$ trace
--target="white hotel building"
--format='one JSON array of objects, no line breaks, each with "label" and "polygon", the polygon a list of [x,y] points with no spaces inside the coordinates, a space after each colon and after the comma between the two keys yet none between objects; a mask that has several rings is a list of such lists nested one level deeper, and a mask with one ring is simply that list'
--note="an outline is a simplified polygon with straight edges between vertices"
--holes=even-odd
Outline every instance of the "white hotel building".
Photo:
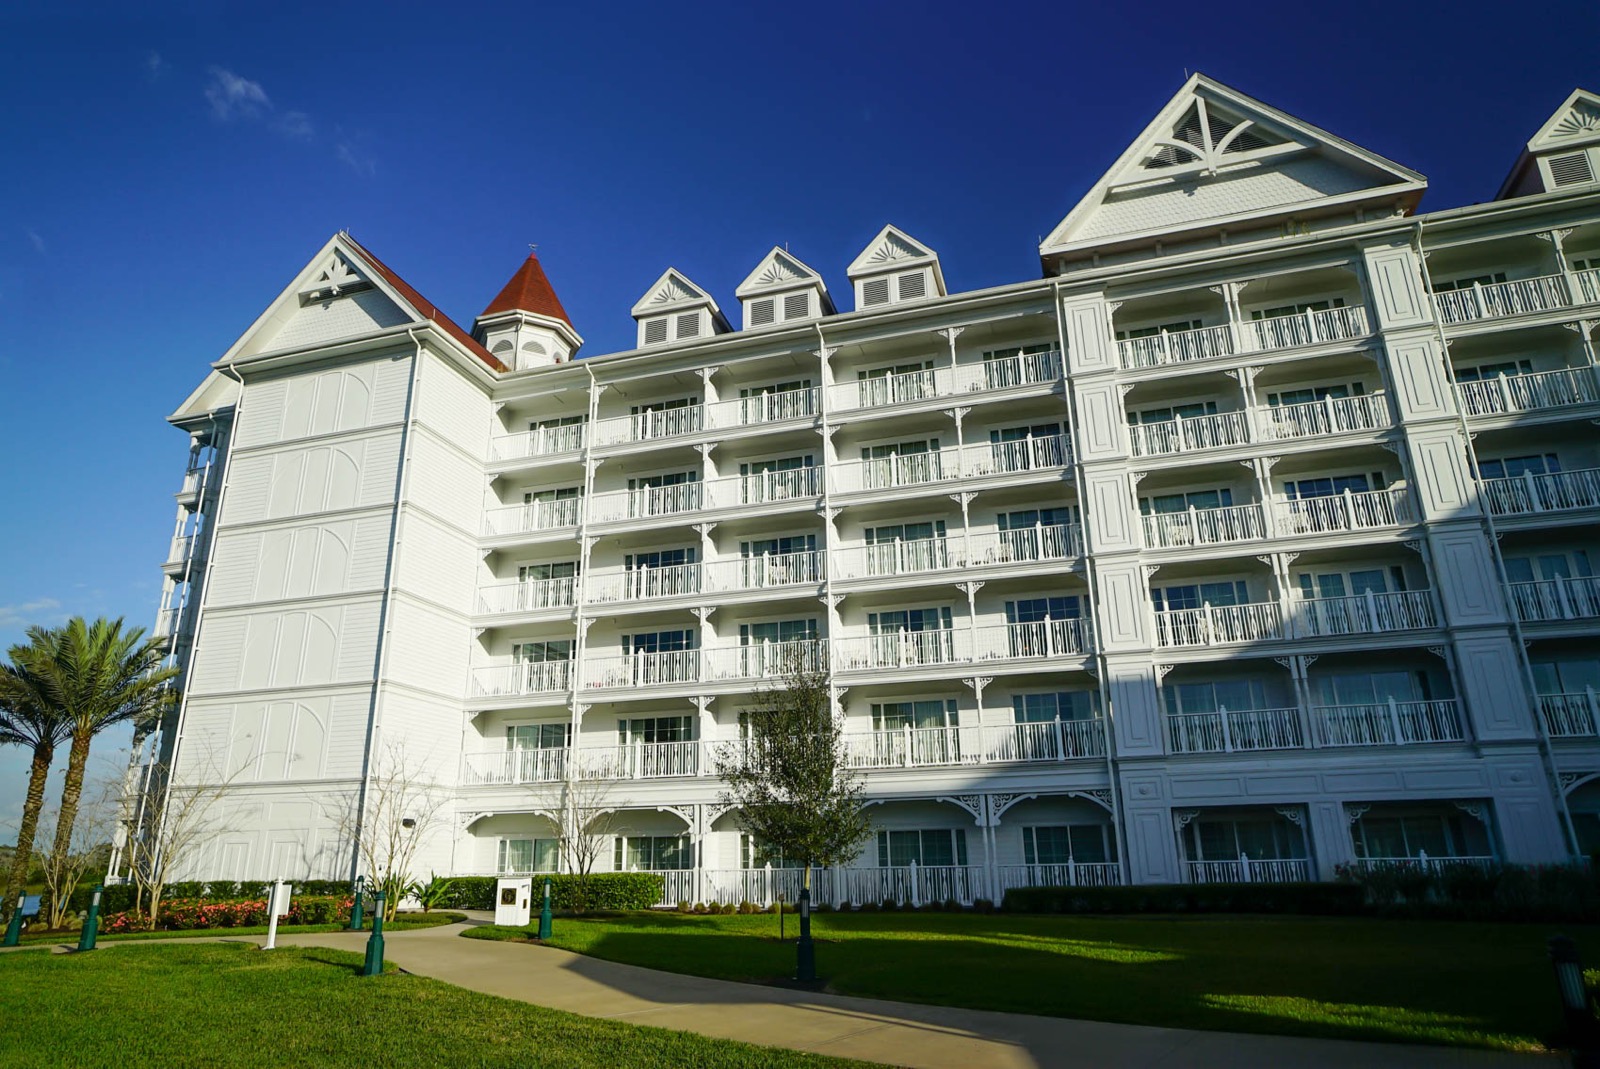
[{"label": "white hotel building", "polygon": [[847,269],[853,292],[839,299],[801,259],[775,247],[736,290],[736,313],[671,268],[635,304],[637,349],[577,359],[581,339],[533,257],[466,332],[343,232],[325,245],[170,419],[192,437],[159,625],[183,669],[183,703],[144,759],[173,764],[178,782],[229,776],[228,817],[196,876],[348,876],[356,861],[336,819],[391,747],[426,764],[453,801],[418,871],[485,873],[550,869],[564,784],[602,779],[621,817],[612,863],[667,872],[667,900],[764,899],[796,875],[748,841],[719,799],[711,755],[788,650],[827,667],[876,829],[854,868],[823,876],[822,894],[857,899],[993,898],[1017,884],[1319,879],[1380,860],[1555,862],[1600,842],[1600,95],[1576,91],[1534,136],[1495,201],[1417,215],[1424,176],[1202,76],[1193,77],[1041,245],[1042,278],[949,295],[935,251],[889,225]]}]

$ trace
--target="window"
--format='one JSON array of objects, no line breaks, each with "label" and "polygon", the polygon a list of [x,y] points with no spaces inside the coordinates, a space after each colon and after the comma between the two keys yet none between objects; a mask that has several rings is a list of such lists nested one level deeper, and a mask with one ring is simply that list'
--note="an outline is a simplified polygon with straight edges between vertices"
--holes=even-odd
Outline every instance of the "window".
[{"label": "window", "polygon": [[927,700],[875,703],[871,705],[874,731],[898,731],[908,728],[916,729],[947,728],[957,726],[960,717],[955,699],[933,699]]},{"label": "window", "polygon": [[741,557],[746,559],[756,557],[782,555],[816,551],[816,535],[804,535],[784,536],[762,540],[741,542]]},{"label": "window", "polygon": [[1335,298],[1300,302],[1254,310],[1250,314],[1252,320],[1270,319],[1293,315],[1345,307],[1345,300],[1339,297]]},{"label": "window", "polygon": [[1399,566],[1390,566],[1387,570],[1382,568],[1320,572],[1301,572],[1295,578],[1303,597],[1308,598],[1340,598],[1368,593],[1383,594],[1390,590],[1405,591],[1404,570]]},{"label": "window", "polygon": [[1178,321],[1143,327],[1117,331],[1115,336],[1119,340],[1126,340],[1153,337],[1163,334],[1182,332],[1201,329],[1203,321],[1196,319]]},{"label": "window", "polygon": [[789,620],[743,624],[739,625],[741,647],[765,644],[816,640],[818,636],[817,620],[813,619],[795,619]]},{"label": "window", "polygon": [[688,742],[693,740],[694,719],[689,716],[660,716],[654,717],[623,719],[618,720],[619,744],[627,745]]},{"label": "window", "polygon": [[1432,292],[1446,292],[1461,289],[1469,289],[1476,285],[1490,285],[1507,282],[1507,275],[1503,272],[1438,281],[1433,283]]},{"label": "window", "polygon": [[863,304],[868,306],[888,303],[890,297],[889,278],[879,278],[862,281],[862,288]]},{"label": "window", "polygon": [[573,654],[574,641],[570,639],[553,640],[519,643],[513,645],[513,661],[517,663],[533,664],[557,661],[571,661]]},{"label": "window", "polygon": [[1011,697],[1014,723],[1048,723],[1056,720],[1071,721],[1095,719],[1098,702],[1097,692],[1086,690],[1076,691],[1054,691],[1037,693],[1015,694]]},{"label": "window", "polygon": [[1322,706],[1374,705],[1392,701],[1402,703],[1433,700],[1434,692],[1429,675],[1421,671],[1390,671],[1385,672],[1324,675],[1312,681],[1313,692]]},{"label": "window", "polygon": [[1268,696],[1265,683],[1261,680],[1236,679],[1226,680],[1176,683],[1163,687],[1162,692],[1167,714],[1173,716],[1217,713],[1223,710],[1242,711],[1272,708],[1275,703]]},{"label": "window", "polygon": [[644,344],[648,345],[665,343],[668,339],[668,323],[666,317],[644,321],[643,326]]},{"label": "window", "polygon": [[549,580],[574,578],[577,573],[577,563],[569,561],[537,564],[520,565],[518,569],[518,582],[528,583]]},{"label": "window", "polygon": [[542,873],[553,873],[557,871],[559,855],[559,841],[555,839],[513,839],[501,838],[498,844],[497,871],[501,874]]},{"label": "window", "polygon": [[1192,509],[1206,509],[1229,507],[1233,504],[1231,488],[1219,488],[1140,498],[1141,515],[1179,513]]},{"label": "window", "polygon": [[968,863],[964,828],[951,829],[903,830],[880,830],[877,835],[879,867],[903,867],[915,862],[919,867],[934,866],[964,866]]},{"label": "window", "polygon": [[1590,578],[1592,574],[1588,553],[1584,550],[1577,549],[1550,554],[1542,554],[1532,557],[1505,557],[1506,574],[1510,582],[1527,582],[1561,580],[1575,578]]},{"label": "window", "polygon": [[1455,382],[1473,382],[1508,376],[1531,374],[1533,370],[1531,362],[1524,359],[1520,360],[1500,362],[1464,367],[1453,368],[1452,372]]},{"label": "window", "polygon": [[1338,399],[1365,394],[1363,383],[1359,381],[1348,383],[1332,384],[1307,387],[1287,388],[1268,394],[1268,405],[1273,406],[1301,404],[1330,399]]},{"label": "window", "polygon": [[1136,413],[1131,413],[1129,423],[1146,424],[1169,422],[1179,418],[1192,419],[1207,415],[1215,415],[1218,410],[1216,401],[1204,402],[1141,410]]},{"label": "window", "polygon": [[1600,694],[1600,660],[1569,659],[1549,661],[1536,661],[1531,664],[1537,691],[1540,695],[1571,694],[1585,695],[1590,688]]},{"label": "window", "polygon": [[522,750],[540,750],[565,748],[569,741],[571,726],[569,722],[511,725],[506,728],[507,749],[515,751]]},{"label": "window", "polygon": [[784,857],[781,852],[760,842],[747,833],[742,833],[740,837],[740,849],[741,869],[760,869],[769,865],[775,869],[799,869],[804,867],[802,860]]},{"label": "window", "polygon": [[1004,602],[1007,624],[1021,624],[1070,619],[1078,619],[1081,614],[1079,596],[1053,596]]},{"label": "window", "polygon": [[952,627],[952,610],[946,606],[869,613],[869,627],[873,635],[891,635],[906,632],[918,632],[948,630]]},{"label": "window", "polygon": [[1479,460],[1479,477],[1485,479],[1513,478],[1525,475],[1541,475],[1559,473],[1561,469],[1557,455],[1553,453],[1548,453]]},{"label": "window", "polygon": [[750,323],[752,327],[772,324],[775,320],[776,298],[771,298],[751,301],[749,306],[750,314]]},{"label": "window", "polygon": [[647,551],[625,555],[625,569],[630,572],[681,566],[696,563],[698,551],[696,547],[685,547],[672,549]]},{"label": "window", "polygon": [[1384,488],[1387,484],[1382,472],[1374,472],[1369,475],[1361,473],[1310,478],[1286,481],[1282,485],[1286,496],[1291,500],[1308,499],[1341,495],[1346,492],[1355,493],[1364,493],[1374,488]]},{"label": "window", "polygon": [[1413,859],[1425,852],[1430,858],[1451,857],[1486,857],[1492,854],[1486,830],[1482,824],[1463,813],[1410,813],[1373,809],[1357,819],[1351,830],[1356,857],[1374,859]]},{"label": "window", "polygon": [[1022,832],[1025,865],[1103,864],[1115,859],[1114,845],[1108,825],[1095,823],[1057,826],[1024,826]]},{"label": "window", "polygon": [[1298,828],[1285,819],[1262,817],[1220,818],[1200,816],[1185,827],[1185,839],[1191,861],[1237,861],[1242,855],[1254,860],[1280,860],[1301,859],[1305,857],[1304,837]]},{"label": "window", "polygon": [[1216,607],[1249,604],[1247,583],[1243,581],[1220,581],[1206,583],[1178,585],[1150,589],[1156,611],[1171,611],[1200,608],[1206,605]]},{"label": "window", "polygon": [[649,633],[642,633],[622,636],[623,653],[666,653],[693,650],[697,648],[697,632],[693,630],[672,630]]},{"label": "window", "polygon": [[693,868],[693,852],[687,836],[620,836],[614,842],[614,867],[619,871],[673,871]]}]

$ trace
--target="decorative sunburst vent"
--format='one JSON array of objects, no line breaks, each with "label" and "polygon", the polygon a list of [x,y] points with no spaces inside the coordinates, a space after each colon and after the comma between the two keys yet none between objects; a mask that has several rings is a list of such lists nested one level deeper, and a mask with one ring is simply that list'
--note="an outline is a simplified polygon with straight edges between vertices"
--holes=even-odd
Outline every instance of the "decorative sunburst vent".
[{"label": "decorative sunburst vent", "polygon": [[1236,117],[1216,108],[1208,108],[1204,100],[1197,100],[1175,126],[1171,137],[1157,142],[1143,165],[1148,170],[1200,165],[1214,169],[1227,157],[1285,143],[1285,139],[1249,120]]}]

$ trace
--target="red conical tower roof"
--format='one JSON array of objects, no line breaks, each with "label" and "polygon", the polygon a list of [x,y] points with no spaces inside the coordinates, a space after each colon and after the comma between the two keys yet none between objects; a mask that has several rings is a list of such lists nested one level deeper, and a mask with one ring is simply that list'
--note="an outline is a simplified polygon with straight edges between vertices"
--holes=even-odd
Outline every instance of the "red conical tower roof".
[{"label": "red conical tower roof", "polygon": [[531,254],[478,318],[483,318],[510,311],[523,311],[559,320],[571,326],[571,322],[548,280],[536,255]]}]

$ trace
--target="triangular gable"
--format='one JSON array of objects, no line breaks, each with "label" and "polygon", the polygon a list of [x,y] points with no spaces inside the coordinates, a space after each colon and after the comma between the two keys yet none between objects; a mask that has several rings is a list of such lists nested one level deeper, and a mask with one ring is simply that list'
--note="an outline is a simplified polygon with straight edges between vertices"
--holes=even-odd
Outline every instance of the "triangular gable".
[{"label": "triangular gable", "polygon": [[169,422],[181,425],[194,419],[207,416],[219,410],[236,404],[240,391],[240,384],[235,380],[213,369],[202,382],[168,418]]},{"label": "triangular gable", "polygon": [[923,244],[893,225],[886,225],[847,268],[847,275],[853,280],[861,276],[896,270],[926,263],[938,264],[937,254]]},{"label": "triangular gable", "polygon": [[636,317],[666,311],[695,307],[709,307],[716,316],[721,314],[713,298],[705,291],[674,268],[668,268],[646,291],[632,309],[632,314]]},{"label": "triangular gable", "polygon": [[1322,212],[1362,203],[1413,206],[1427,184],[1420,174],[1197,73],[1181,89],[1040,246],[1041,255],[1206,229],[1223,229],[1299,213]]},{"label": "triangular gable", "polygon": [[1530,153],[1565,149],[1600,142],[1600,95],[1583,89],[1575,89],[1562,105],[1527,144]]},{"label": "triangular gable", "polygon": [[820,274],[776,245],[736,289],[736,296],[742,299],[756,294],[796,289],[804,287],[815,287],[827,291]]}]

